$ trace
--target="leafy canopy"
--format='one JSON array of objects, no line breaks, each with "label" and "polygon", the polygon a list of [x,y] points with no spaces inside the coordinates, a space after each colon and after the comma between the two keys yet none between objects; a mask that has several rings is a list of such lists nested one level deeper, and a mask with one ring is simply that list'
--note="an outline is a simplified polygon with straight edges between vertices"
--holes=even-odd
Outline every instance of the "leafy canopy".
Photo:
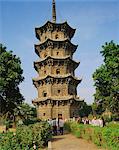
[{"label": "leafy canopy", "polygon": [[97,69],[96,70],[93,75],[93,79],[95,83],[94,85],[96,88],[96,93],[94,94],[95,100],[93,107],[97,112],[98,113],[100,114],[107,109],[111,112],[115,114],[119,114],[119,45],[115,44],[112,40],[110,43],[105,43],[104,47],[103,45],[101,53],[104,58],[104,64],[103,64]]},{"label": "leafy canopy", "polygon": [[20,91],[18,86],[24,79],[23,75],[22,77],[23,71],[21,68],[21,62],[19,58],[14,55],[13,55],[12,51],[7,51],[5,47],[1,44],[0,45],[0,115],[6,115],[6,114],[10,117],[11,113],[12,115],[14,110],[17,106],[17,105],[21,104],[24,99]]}]

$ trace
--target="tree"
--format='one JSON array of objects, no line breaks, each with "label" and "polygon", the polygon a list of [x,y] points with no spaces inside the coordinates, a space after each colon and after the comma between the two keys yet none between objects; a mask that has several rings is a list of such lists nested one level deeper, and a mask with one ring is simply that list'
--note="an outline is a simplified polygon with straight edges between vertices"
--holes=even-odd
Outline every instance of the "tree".
[{"label": "tree", "polygon": [[107,109],[114,114],[115,114],[119,115],[119,45],[115,44],[112,40],[110,43],[105,43],[104,47],[103,45],[101,53],[104,58],[104,64],[103,64],[97,69],[96,70],[93,75],[93,79],[95,83],[94,85],[96,88],[96,92],[94,95],[95,100],[93,106],[93,107],[97,113],[101,114],[103,112]]},{"label": "tree", "polygon": [[17,122],[21,121],[25,123],[28,123],[36,121],[37,114],[36,113],[36,108],[32,106],[27,103],[25,103],[23,102],[22,104],[17,106],[14,110],[14,112],[11,117],[11,120],[15,128]]},{"label": "tree", "polygon": [[22,115],[24,119],[25,120],[32,119],[37,117],[36,110],[36,108],[26,103],[22,103],[19,107],[19,111],[20,110]]},{"label": "tree", "polygon": [[79,116],[82,117],[88,117],[89,114],[92,114],[92,108],[89,104],[88,106],[87,103],[83,101],[81,104],[81,107],[79,111]]},{"label": "tree", "polygon": [[22,77],[23,71],[21,68],[21,62],[19,58],[14,55],[13,55],[12,51],[7,51],[5,47],[1,44],[0,45],[0,114],[1,116],[5,115],[7,118],[11,118],[9,117],[14,114],[14,109],[23,102],[24,99],[20,91],[18,86],[24,79],[23,75]]}]

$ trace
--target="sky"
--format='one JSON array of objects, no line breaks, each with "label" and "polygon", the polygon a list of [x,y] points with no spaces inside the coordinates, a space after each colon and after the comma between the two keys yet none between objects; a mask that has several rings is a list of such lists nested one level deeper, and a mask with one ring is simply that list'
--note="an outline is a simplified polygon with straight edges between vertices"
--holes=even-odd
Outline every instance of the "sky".
[{"label": "sky", "polygon": [[[94,100],[93,94],[95,93],[95,89],[93,80],[92,75],[97,68],[103,63],[103,59],[100,53],[102,49],[101,46],[106,42],[110,42],[112,39],[115,43],[119,42],[119,0],[56,0],[57,24],[62,22],[67,21],[71,27],[76,29],[75,35],[71,40],[73,44],[78,45],[77,51],[75,53],[73,59],[80,62],[79,67],[75,70],[76,77],[82,78],[82,82],[78,85],[77,91],[80,98],[85,100],[88,104],[92,104]],[[20,88],[21,92],[25,98],[26,101],[31,104],[33,99],[37,98],[37,92],[36,88],[32,85],[32,78],[37,77],[38,75],[33,66],[33,62],[39,59],[37,55],[35,54],[34,45],[39,42],[35,36],[35,27],[39,27],[45,24],[48,20],[51,21],[52,19],[52,0],[0,0],[0,42],[6,46],[8,50],[12,50],[14,55],[15,54],[20,57],[22,64],[21,64],[24,72],[23,75],[25,78],[24,82],[20,84]]]}]

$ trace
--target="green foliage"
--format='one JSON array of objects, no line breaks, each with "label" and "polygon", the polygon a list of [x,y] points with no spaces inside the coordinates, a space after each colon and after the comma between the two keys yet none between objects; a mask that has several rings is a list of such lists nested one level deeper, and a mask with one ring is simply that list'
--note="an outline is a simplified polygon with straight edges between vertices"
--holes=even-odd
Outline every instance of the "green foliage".
[{"label": "green foliage", "polygon": [[80,127],[79,129],[79,124],[75,122],[66,122],[64,126],[65,130],[69,131],[70,132],[74,135],[79,138],[83,135],[80,134],[82,134],[80,128],[81,128],[84,126],[81,124],[80,123]]},{"label": "green foliage", "polygon": [[105,142],[107,145],[104,144],[105,148],[106,146],[113,150],[115,150],[119,149],[119,128],[117,128],[109,127],[111,128],[105,127],[102,132],[102,137]]},{"label": "green foliage", "polygon": [[33,149],[33,145],[35,144],[37,148],[37,149],[38,150],[38,148],[41,148],[47,145],[48,141],[49,140],[50,140],[52,136],[51,133],[51,129],[50,125],[46,122],[39,122],[41,123],[32,124],[34,125],[24,126],[18,126],[16,130],[16,133],[12,133],[8,132],[3,134],[0,134],[0,149],[3,150],[8,150],[6,149],[13,150],[22,150],[20,149],[27,150],[31,150]]},{"label": "green foliage", "polygon": [[103,118],[106,123],[108,123],[112,121],[112,117],[107,115],[103,115]]},{"label": "green foliage", "polygon": [[29,119],[31,119],[37,117],[36,110],[36,108],[32,106],[30,106],[30,105],[26,103],[22,103],[20,106],[21,109],[23,113],[23,117],[24,116],[26,120]]},{"label": "green foliage", "polygon": [[72,133],[77,137],[87,139],[85,140],[90,140],[98,146],[100,146],[110,150],[115,150],[119,149],[119,124],[110,123],[108,126],[102,128],[100,127],[94,127],[90,125],[77,124],[76,122],[67,122],[65,125],[65,129]]},{"label": "green foliage", "polygon": [[93,105],[93,108],[97,114],[101,114],[107,109],[114,114],[119,114],[119,78],[119,45],[116,45],[112,40],[110,43],[106,43],[103,47],[102,45],[102,49],[101,53],[104,58],[104,64],[102,65],[94,72],[93,77],[94,83],[95,81],[96,93],[94,94],[95,100],[95,101]]},{"label": "green foliage", "polygon": [[17,140],[17,137],[12,133],[9,132],[5,134],[0,134],[0,149],[3,150],[16,150],[14,149],[19,150],[20,150],[20,146]]},{"label": "green foliage", "polygon": [[79,116],[82,117],[89,116],[87,115],[92,114],[92,107],[86,104],[86,102],[82,102],[81,105],[81,107],[79,111]]},{"label": "green foliage", "polygon": [[16,117],[17,121],[16,119],[17,123],[19,120],[23,120],[21,121],[26,125],[32,124],[36,122],[37,121],[36,116],[37,118],[36,112],[36,108],[26,103],[23,103],[17,107],[15,113],[16,111]]},{"label": "green foliage", "polygon": [[20,92],[18,85],[23,81],[24,77],[22,76],[23,70],[21,68],[21,62],[19,58],[12,54],[12,51],[7,51],[5,46],[4,48],[2,44],[0,44],[0,115],[6,115],[9,119],[12,114],[12,118],[14,114],[13,115],[14,110],[17,106],[17,105],[21,104],[24,99]]}]

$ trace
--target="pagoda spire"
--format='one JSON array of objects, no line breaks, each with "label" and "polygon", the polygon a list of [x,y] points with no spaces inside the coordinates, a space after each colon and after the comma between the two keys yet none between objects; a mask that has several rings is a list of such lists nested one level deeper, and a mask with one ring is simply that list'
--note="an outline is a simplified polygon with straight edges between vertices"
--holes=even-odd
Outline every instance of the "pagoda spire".
[{"label": "pagoda spire", "polygon": [[55,0],[52,0],[52,19],[53,23],[56,23],[56,7]]}]

